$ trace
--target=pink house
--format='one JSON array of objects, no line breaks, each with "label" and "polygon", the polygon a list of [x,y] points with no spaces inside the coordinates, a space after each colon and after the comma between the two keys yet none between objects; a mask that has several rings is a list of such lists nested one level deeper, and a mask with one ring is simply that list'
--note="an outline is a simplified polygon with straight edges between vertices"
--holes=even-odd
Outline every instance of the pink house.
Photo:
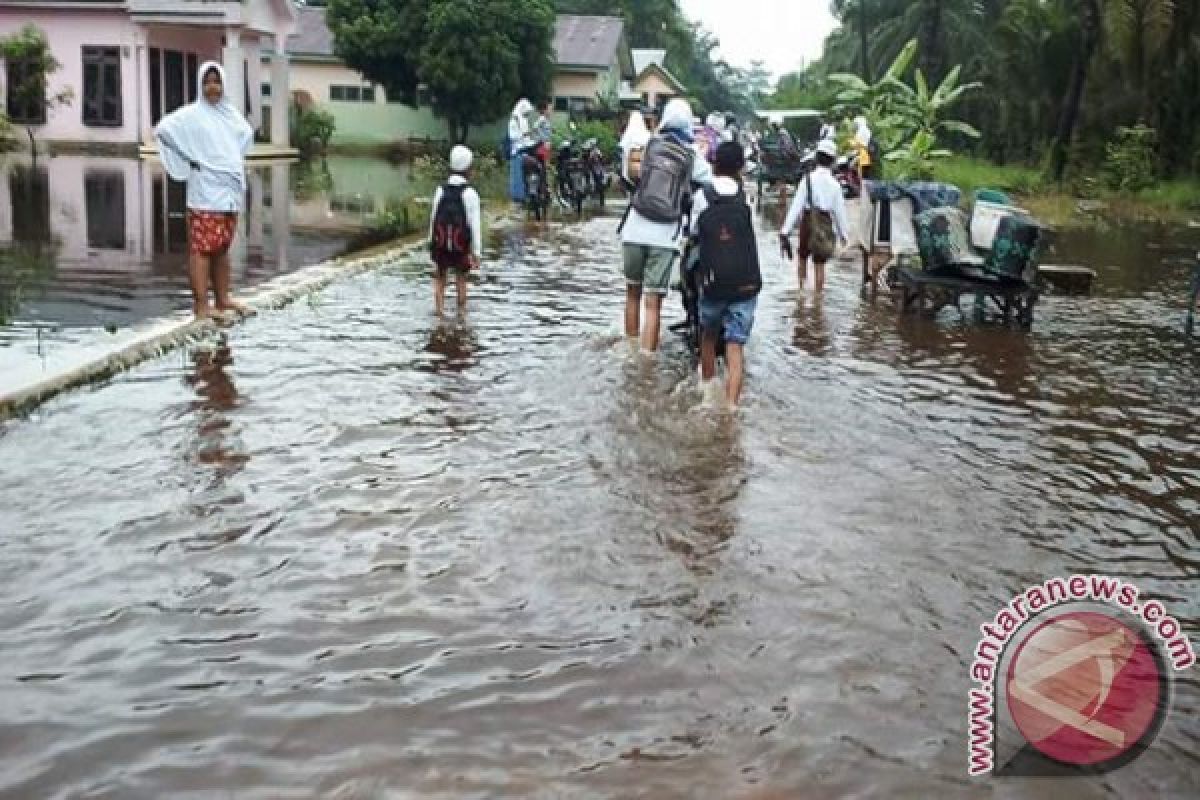
[{"label": "pink house", "polygon": [[288,63],[284,43],[296,27],[296,10],[290,0],[0,0],[0,36],[32,24],[44,31],[62,68],[49,77],[50,94],[69,87],[74,97],[69,105],[52,108],[17,108],[8,93],[9,75],[21,65],[0,66],[0,95],[13,122],[31,125],[40,142],[101,145],[128,151],[153,145],[153,127],[162,116],[195,98],[195,76],[200,62],[218,59],[226,68],[231,96],[263,138],[280,148],[288,146]]}]

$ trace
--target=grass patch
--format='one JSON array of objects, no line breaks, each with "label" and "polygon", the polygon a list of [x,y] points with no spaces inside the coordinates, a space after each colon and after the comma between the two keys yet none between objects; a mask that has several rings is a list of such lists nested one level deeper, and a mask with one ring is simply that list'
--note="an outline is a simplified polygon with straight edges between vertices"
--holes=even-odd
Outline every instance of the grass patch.
[{"label": "grass patch", "polygon": [[[938,162],[935,179],[958,186],[962,190],[965,204],[972,202],[975,191],[982,188],[1000,189],[1013,196],[1014,202],[1049,224],[1062,227],[1082,227],[1105,222],[1156,221],[1179,224],[1200,216],[1200,180],[1179,180],[1163,182],[1154,187],[1129,194],[1103,188],[1096,178],[1078,178],[1074,185],[1059,186],[1048,181],[1040,169],[1023,165],[998,165],[985,161],[957,156]],[[1085,214],[1081,209],[1081,202],[1088,210]]]},{"label": "grass patch", "polygon": [[1041,191],[1043,183],[1042,175],[1038,169],[1017,165],[997,165],[989,162],[959,157],[953,157],[937,163],[936,170],[938,180],[958,186],[969,199],[976,190],[985,188],[998,189],[1014,195],[1030,195]]}]

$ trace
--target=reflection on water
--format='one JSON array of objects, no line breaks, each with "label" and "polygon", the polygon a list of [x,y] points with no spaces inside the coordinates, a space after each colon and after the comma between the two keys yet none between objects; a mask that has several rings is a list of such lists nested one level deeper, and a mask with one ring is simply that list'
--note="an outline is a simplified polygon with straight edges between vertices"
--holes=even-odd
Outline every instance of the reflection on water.
[{"label": "reflection on water", "polygon": [[[125,326],[187,307],[185,186],[167,179],[156,161],[64,155],[32,161],[21,155],[0,157],[0,269],[0,322],[12,323],[0,331],[0,346],[18,344],[28,339],[30,328],[65,332]],[[325,259],[339,252],[386,202],[411,190],[408,168],[369,158],[335,158],[310,164],[251,163],[246,204],[232,254],[235,283],[243,287]],[[54,246],[51,264],[35,271],[19,267],[21,248],[33,244]]]},{"label": "reflection on water", "polygon": [[243,469],[249,457],[237,444],[238,430],[231,413],[239,404],[239,393],[229,372],[233,365],[232,351],[223,336],[214,347],[197,347],[189,354],[194,368],[184,376],[184,382],[195,390],[197,396],[187,407],[186,416],[196,420],[196,435],[194,444],[190,449],[190,458],[194,463],[212,469],[213,480],[208,487],[214,488]]},{"label": "reflection on water", "polygon": [[[932,321],[899,316],[890,302],[862,300],[857,265],[832,264],[823,302],[795,289],[795,269],[766,256],[742,413],[733,418],[700,410],[691,362],[675,336],[656,360],[637,358],[622,342],[620,252],[612,216],[511,231],[488,244],[489,280],[475,282],[465,320],[434,320],[428,267],[421,255],[325,288],[319,301],[248,319],[213,349],[149,361],[99,389],[66,394],[0,431],[0,515],[0,796],[171,797],[196,793],[242,797],[609,798],[979,797],[982,793],[1025,798],[1196,797],[1200,775],[1200,680],[1182,674],[1162,736],[1139,760],[1114,774],[1063,783],[966,781],[967,666],[983,623],[1025,585],[1080,571],[1124,577],[1167,605],[1191,635],[1200,630],[1196,520],[1200,517],[1200,350],[1180,332],[1169,292],[1116,281],[1100,298],[1047,297],[1031,334],[965,322],[952,310]],[[1162,259],[1127,267],[1148,271],[1147,286],[1169,286],[1174,266]],[[666,322],[681,317],[673,295]]]},{"label": "reflection on water", "polygon": [[479,347],[477,338],[472,330],[462,321],[452,322],[444,321],[437,324],[431,333],[425,351],[436,356],[429,363],[429,369],[436,373],[446,372],[453,373],[460,373],[474,365]]}]

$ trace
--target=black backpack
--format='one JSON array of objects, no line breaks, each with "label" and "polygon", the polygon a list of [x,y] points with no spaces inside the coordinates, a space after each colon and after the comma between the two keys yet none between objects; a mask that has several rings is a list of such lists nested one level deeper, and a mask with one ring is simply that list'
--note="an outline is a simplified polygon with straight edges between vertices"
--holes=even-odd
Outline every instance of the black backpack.
[{"label": "black backpack", "polygon": [[471,237],[463,196],[469,184],[447,184],[442,187],[442,194],[434,215],[433,232],[431,242],[432,253],[436,261],[458,259],[469,252]]},{"label": "black backpack", "polygon": [[697,224],[700,268],[699,281],[703,296],[720,301],[738,301],[756,297],[761,290],[762,282],[757,247],[751,211],[741,190],[734,196],[724,196],[707,187],[704,194],[708,205],[700,215]]},{"label": "black backpack", "polygon": [[660,223],[679,222],[686,212],[686,201],[691,191],[691,179],[695,152],[688,146],[666,136],[655,136],[647,145],[642,156],[638,185],[631,202],[632,208],[649,221]]}]

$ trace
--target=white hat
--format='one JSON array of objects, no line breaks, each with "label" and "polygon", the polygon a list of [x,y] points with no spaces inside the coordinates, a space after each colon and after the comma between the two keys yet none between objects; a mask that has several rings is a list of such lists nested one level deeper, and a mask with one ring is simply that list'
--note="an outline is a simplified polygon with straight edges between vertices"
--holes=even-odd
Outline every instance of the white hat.
[{"label": "white hat", "polygon": [[816,149],[818,153],[836,159],[838,155],[838,151],[836,143],[830,139],[824,139],[818,144]]},{"label": "white hat", "polygon": [[473,158],[472,150],[462,145],[457,145],[450,151],[450,158],[449,162],[450,168],[453,172],[461,173],[465,172],[470,168]]}]

